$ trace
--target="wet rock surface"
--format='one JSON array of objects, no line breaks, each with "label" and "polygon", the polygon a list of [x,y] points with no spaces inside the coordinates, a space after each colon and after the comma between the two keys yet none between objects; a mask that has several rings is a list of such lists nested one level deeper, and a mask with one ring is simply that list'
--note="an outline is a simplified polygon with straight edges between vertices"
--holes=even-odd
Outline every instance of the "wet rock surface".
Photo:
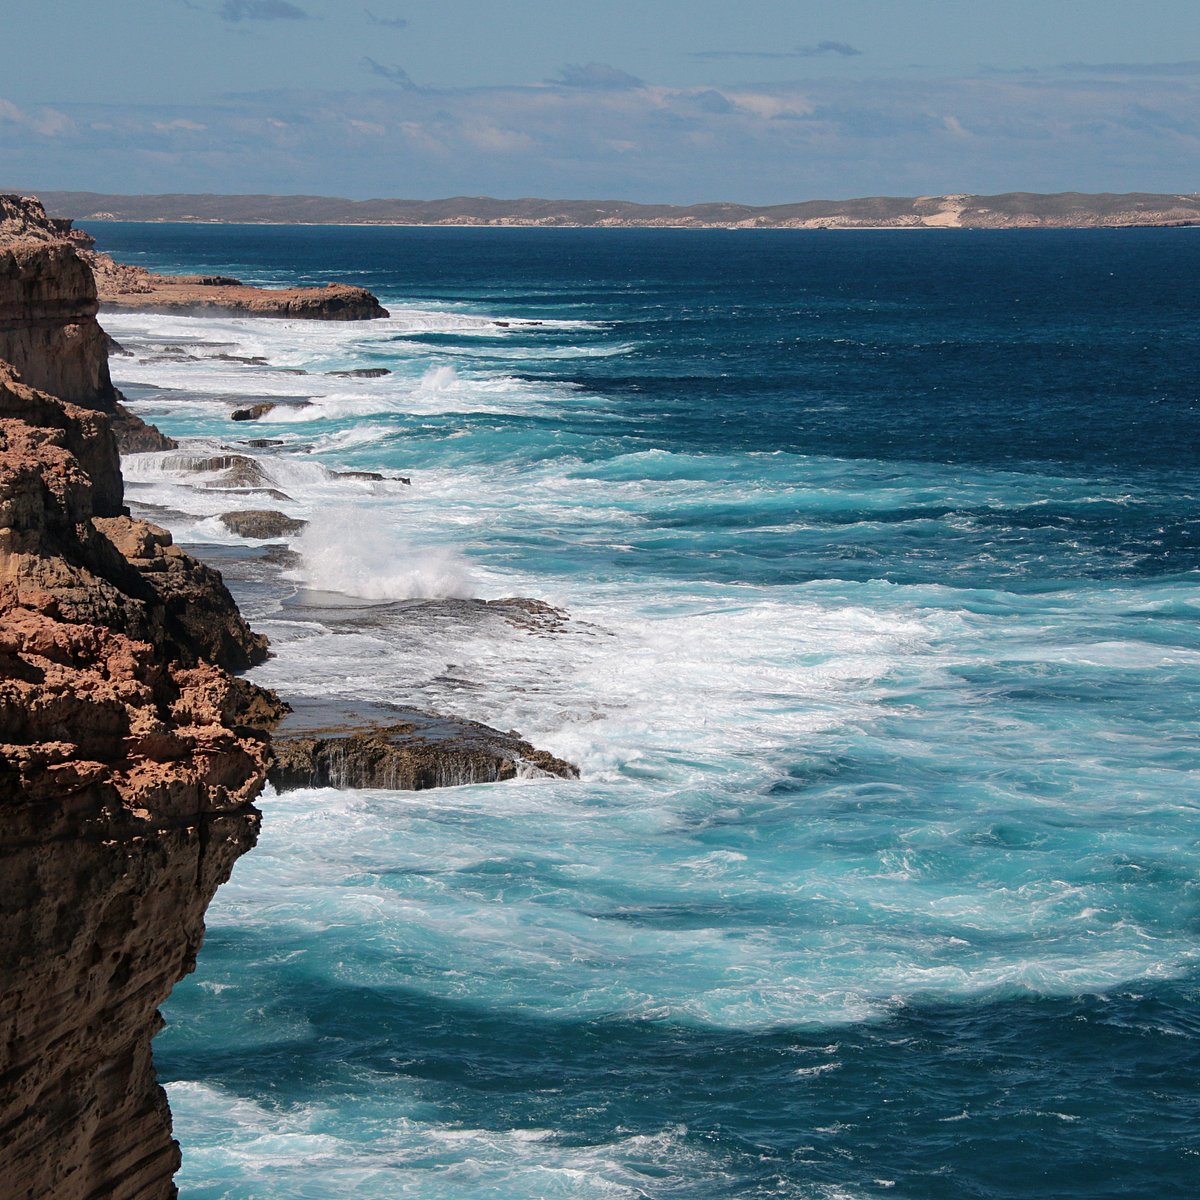
[{"label": "wet rock surface", "polygon": [[277,405],[272,402],[262,402],[253,405],[233,410],[230,415],[231,420],[241,422],[258,420],[273,410]]},{"label": "wet rock surface", "polygon": [[407,485],[411,485],[411,478],[399,476],[388,476],[378,472],[362,470],[345,470],[331,472],[334,478],[348,479],[369,482],[397,482]]},{"label": "wet rock surface", "polygon": [[292,700],[294,712],[284,719],[274,739],[275,761],[270,770],[270,782],[280,790],[301,787],[372,788],[410,790],[502,781],[524,776],[579,777],[575,766],[531,745],[512,732],[503,732],[482,724],[411,709],[376,706],[340,708],[323,701]]},{"label": "wet rock surface", "polygon": [[221,514],[220,520],[229,531],[241,537],[256,539],[265,539],[276,538],[300,532],[308,524],[304,520],[292,518],[277,510],[239,510]]}]

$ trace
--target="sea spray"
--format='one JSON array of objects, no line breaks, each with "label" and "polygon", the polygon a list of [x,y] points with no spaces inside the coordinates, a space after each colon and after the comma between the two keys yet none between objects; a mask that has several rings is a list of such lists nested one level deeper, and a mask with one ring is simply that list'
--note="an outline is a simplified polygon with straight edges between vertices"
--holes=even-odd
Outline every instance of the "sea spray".
[{"label": "sea spray", "polygon": [[374,510],[344,506],[317,512],[295,543],[302,563],[290,574],[312,588],[370,600],[469,598],[476,593],[468,563],[458,552],[444,547],[416,545],[390,522],[399,519],[396,510]]},{"label": "sea spray", "polygon": [[451,365],[440,365],[428,369],[422,377],[418,391],[428,394],[434,394],[444,392],[454,387],[458,382],[458,373],[455,367]]}]

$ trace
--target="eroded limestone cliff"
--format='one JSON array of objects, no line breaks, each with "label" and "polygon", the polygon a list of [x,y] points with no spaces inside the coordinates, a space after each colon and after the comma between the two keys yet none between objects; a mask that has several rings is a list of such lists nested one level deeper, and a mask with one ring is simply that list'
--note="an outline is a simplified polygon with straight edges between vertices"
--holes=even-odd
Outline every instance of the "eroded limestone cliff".
[{"label": "eroded limestone cliff", "polygon": [[117,397],[109,374],[106,338],[97,321],[98,302],[92,270],[73,246],[65,242],[41,242],[20,240],[0,250],[0,336],[3,340],[4,356],[26,383],[68,400],[100,406],[113,404]]},{"label": "eroded limestone cliff", "polygon": [[26,385],[106,415],[124,450],[172,449],[176,444],[124,407],[120,393],[112,384],[107,360],[111,341],[97,322],[98,294],[91,262],[93,239],[71,228],[71,221],[48,218],[37,199],[0,195],[0,359],[14,367]]},{"label": "eroded limestone cliff", "polygon": [[157,1200],[175,1195],[172,1177],[179,1160],[164,1094],[155,1080],[149,1041],[161,1023],[156,1008],[196,960],[206,906],[258,832],[259,816],[253,804],[270,764],[266,733],[280,714],[278,699],[229,673],[264,657],[266,641],[250,632],[216,573],[179,551],[166,531],[129,517],[124,508],[116,440],[105,408],[112,400],[103,333],[95,321],[95,288],[76,248],[61,239],[2,241],[8,214],[0,210],[0,454],[0,1192],[16,1200]]}]

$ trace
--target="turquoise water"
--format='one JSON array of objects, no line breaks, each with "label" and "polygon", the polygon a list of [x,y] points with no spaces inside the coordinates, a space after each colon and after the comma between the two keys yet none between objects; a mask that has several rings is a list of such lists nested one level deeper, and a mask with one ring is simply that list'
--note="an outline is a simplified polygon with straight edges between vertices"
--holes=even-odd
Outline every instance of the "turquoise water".
[{"label": "turquoise water", "polygon": [[[393,311],[390,321],[355,325],[114,315],[104,323],[131,352],[113,370],[140,413],[195,444],[126,461],[132,502],[168,511],[178,539],[224,557],[240,599],[276,652],[253,676],[292,695],[413,703],[511,728],[580,764],[584,777],[417,793],[302,791],[263,798],[264,836],[214,902],[199,968],[172,996],[155,1050],[185,1154],[179,1187],[189,1200],[307,1197],[1192,1197],[1200,1171],[1200,742],[1200,511],[1197,276],[1200,236],[1193,231],[830,233],[304,229],[104,225],[101,247],[158,269],[219,271],[262,282],[337,278],[370,285]],[[310,521],[283,576],[242,566],[214,514],[235,507],[278,507]],[[281,443],[252,449],[274,494],[229,495],[196,461],[250,436]],[[529,631],[449,601],[509,594],[544,598],[572,615],[563,629]],[[229,422],[231,405],[269,396],[280,406],[254,426]],[[410,477],[412,486],[337,476],[347,468]],[[379,379],[328,373],[386,366]]]}]

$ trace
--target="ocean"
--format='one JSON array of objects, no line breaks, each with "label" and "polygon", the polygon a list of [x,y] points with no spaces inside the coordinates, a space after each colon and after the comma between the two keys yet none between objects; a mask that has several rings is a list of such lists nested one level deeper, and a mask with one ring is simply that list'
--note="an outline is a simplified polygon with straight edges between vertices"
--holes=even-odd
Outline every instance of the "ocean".
[{"label": "ocean", "polygon": [[[198,968],[171,996],[154,1050],[182,1146],[184,1200],[576,1198],[1193,1198],[1200,1184],[1200,438],[1200,230],[843,232],[262,227],[101,224],[99,248],[156,270],[224,273],[264,285],[335,279],[371,287],[391,310],[390,320],[354,324],[106,313],[102,323],[129,352],[111,364],[134,409],[188,444],[125,460],[130,502],[219,566],[275,655],[250,675],[292,698],[409,704],[509,728],[581,767],[580,781],[536,778],[424,792],[305,790],[263,796],[263,836],[213,902]],[[285,557],[227,533],[219,512],[273,507],[310,522]],[[463,598],[536,597],[570,614],[560,623],[518,625]],[[236,493],[204,461],[231,448],[257,460],[253,490]],[[268,400],[277,406],[256,423],[231,423],[233,407]]]}]

